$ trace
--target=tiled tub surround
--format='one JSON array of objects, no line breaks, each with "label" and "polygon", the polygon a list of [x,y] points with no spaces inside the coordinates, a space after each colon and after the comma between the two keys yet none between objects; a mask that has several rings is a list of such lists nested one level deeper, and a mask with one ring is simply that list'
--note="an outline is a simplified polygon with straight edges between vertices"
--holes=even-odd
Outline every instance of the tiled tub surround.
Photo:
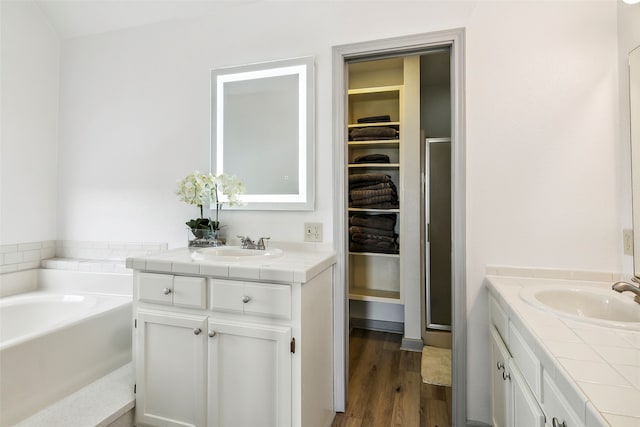
[{"label": "tiled tub surround", "polygon": [[[10,288],[11,295],[0,299],[2,320],[0,327],[0,404],[1,408],[0,425],[12,425],[16,422],[32,415],[131,361],[132,288],[131,283],[131,274],[111,274],[35,269],[2,275],[2,288]],[[80,300],[83,296],[87,302],[78,302],[78,307],[71,307],[65,300]],[[132,396],[129,396],[129,406],[133,404]],[[59,303],[46,301],[57,299]],[[67,425],[81,425],[73,422]],[[78,309],[74,315],[72,308]],[[52,425],[44,421],[44,425]]]},{"label": "tiled tub surround", "polygon": [[[591,286],[610,290],[614,276],[604,272],[595,276],[578,271],[577,277],[595,277],[608,281],[582,281],[553,278],[511,277],[488,275],[485,281],[491,296],[501,310],[505,313],[509,323],[522,337],[539,362],[540,377],[533,382],[544,384],[545,375],[554,382],[561,394],[582,424],[588,427],[600,426],[633,427],[640,425],[640,338],[640,331],[607,327],[569,319],[538,309],[521,299],[519,293],[524,286],[549,285],[560,287],[572,285]],[[565,272],[540,270],[536,275],[568,278],[576,276],[571,272]],[[544,385],[538,390],[532,390],[538,399],[544,400]],[[496,274],[501,269],[491,267],[488,271]]]},{"label": "tiled tub surround", "polygon": [[125,273],[124,260],[129,256],[141,256],[166,251],[167,243],[76,241],[62,240],[54,241],[47,241],[0,245],[0,274],[7,273],[43,267],[70,270]]}]

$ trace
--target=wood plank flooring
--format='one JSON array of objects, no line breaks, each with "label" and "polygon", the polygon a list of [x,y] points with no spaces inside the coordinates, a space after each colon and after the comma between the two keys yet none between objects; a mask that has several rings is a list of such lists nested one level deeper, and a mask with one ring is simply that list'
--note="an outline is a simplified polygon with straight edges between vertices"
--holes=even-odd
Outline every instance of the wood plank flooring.
[{"label": "wood plank flooring", "polygon": [[421,353],[400,351],[401,335],[388,333],[354,329],[351,334],[349,348],[349,379],[348,400],[345,412],[336,414],[332,427],[449,427],[451,418],[451,388],[431,385],[422,383],[420,370]]}]

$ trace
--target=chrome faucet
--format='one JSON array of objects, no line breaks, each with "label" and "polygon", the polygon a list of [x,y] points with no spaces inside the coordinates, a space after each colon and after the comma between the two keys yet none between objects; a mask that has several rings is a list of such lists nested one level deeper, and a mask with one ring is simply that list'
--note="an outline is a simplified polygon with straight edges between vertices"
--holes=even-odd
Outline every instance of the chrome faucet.
[{"label": "chrome faucet", "polygon": [[[621,293],[627,291],[631,292],[635,294],[634,299],[635,302],[640,304],[640,287],[624,281],[618,281],[612,285],[612,289],[617,292]],[[638,279],[633,276],[632,281],[638,283]]]},{"label": "chrome faucet", "polygon": [[262,250],[266,250],[265,240],[269,240],[271,237],[262,237],[259,239],[257,244],[250,238],[247,236],[237,236],[241,242],[241,248],[243,249]]}]

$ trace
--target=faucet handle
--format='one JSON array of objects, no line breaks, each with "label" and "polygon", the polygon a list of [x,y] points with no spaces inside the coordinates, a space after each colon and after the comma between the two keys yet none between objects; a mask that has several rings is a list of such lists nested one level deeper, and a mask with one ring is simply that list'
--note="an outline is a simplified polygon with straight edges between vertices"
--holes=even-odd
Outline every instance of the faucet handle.
[{"label": "faucet handle", "polygon": [[260,238],[257,244],[257,248],[262,250],[266,249],[265,240],[269,240],[271,238],[269,237],[260,237]]}]

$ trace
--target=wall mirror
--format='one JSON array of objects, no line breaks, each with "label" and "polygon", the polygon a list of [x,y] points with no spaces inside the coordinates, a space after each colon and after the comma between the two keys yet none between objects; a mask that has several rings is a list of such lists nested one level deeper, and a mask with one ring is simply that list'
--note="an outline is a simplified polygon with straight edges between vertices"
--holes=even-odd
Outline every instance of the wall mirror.
[{"label": "wall mirror", "polygon": [[640,47],[636,47],[629,55],[629,91],[631,135],[632,179],[632,193],[634,241],[634,275],[640,279]]},{"label": "wall mirror", "polygon": [[216,175],[223,173],[235,175],[243,181],[247,191],[241,198],[246,204],[234,209],[273,210],[314,210],[314,69],[313,58],[306,57],[279,61],[216,69],[212,70],[211,169]]}]

